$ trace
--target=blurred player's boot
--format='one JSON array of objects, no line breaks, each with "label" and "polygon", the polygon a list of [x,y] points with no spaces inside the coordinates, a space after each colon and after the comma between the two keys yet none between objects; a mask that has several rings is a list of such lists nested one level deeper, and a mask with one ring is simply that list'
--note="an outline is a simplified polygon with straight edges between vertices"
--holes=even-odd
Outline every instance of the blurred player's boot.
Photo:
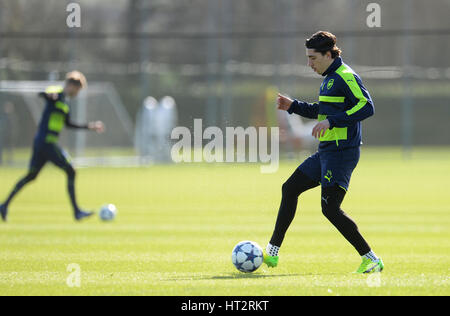
[{"label": "blurred player's boot", "polygon": [[264,253],[264,262],[269,268],[271,267],[273,268],[277,266],[279,258],[279,256],[269,256],[268,254]]},{"label": "blurred player's boot", "polygon": [[93,215],[95,213],[93,212],[89,212],[78,210],[75,213],[75,218],[77,221],[81,221],[82,219],[87,218]]},{"label": "blurred player's boot", "polygon": [[363,257],[362,262],[360,266],[355,273],[364,274],[370,273],[379,272],[383,271],[384,267],[384,266],[383,262],[381,258],[379,258],[376,260],[371,260],[373,259]]},{"label": "blurred player's boot", "polygon": [[8,212],[6,204],[1,204],[0,207],[0,212],[2,220],[5,222],[7,221],[7,216]]}]

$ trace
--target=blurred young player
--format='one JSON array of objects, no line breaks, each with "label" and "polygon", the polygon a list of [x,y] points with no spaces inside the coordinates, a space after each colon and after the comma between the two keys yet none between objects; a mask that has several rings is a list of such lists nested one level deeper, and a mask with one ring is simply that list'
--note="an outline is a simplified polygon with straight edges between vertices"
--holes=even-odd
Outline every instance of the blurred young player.
[{"label": "blurred young player", "polygon": [[314,104],[293,100],[279,93],[277,101],[278,109],[286,111],[290,114],[294,113],[310,119],[319,119],[317,125],[313,128],[312,135],[320,140],[318,152],[305,160],[282,186],[282,199],[274,232],[266,250],[264,261],[269,267],[276,267],[278,263],[278,252],[284,239],[285,234],[295,215],[299,195],[303,192],[321,185],[321,204],[323,214],[354,247],[362,257],[362,262],[356,273],[362,273],[381,272],[384,268],[382,260],[374,253],[359,231],[356,224],[341,208],[341,204],[347,191],[352,173],[360,158],[361,132],[361,121],[373,115],[375,110],[369,93],[363,85],[359,76],[348,66],[343,62],[340,56],[341,51],[336,45],[336,38],[332,33],[319,31],[306,41],[306,51],[308,59],[308,65],[317,73],[325,77],[320,87],[319,102]]},{"label": "blurred young player", "polygon": [[47,88],[45,92],[38,94],[45,99],[46,105],[34,141],[33,152],[28,172],[26,176],[17,183],[5,202],[0,205],[0,213],[3,221],[7,221],[8,209],[10,202],[25,185],[36,179],[41,170],[47,162],[51,162],[58,167],[64,170],[68,178],[68,190],[74,213],[75,220],[79,220],[91,216],[93,212],[86,212],[80,209],[77,203],[75,193],[75,171],[69,160],[68,154],[57,145],[59,135],[64,126],[71,128],[92,130],[101,133],[104,131],[104,125],[101,121],[91,122],[86,125],[79,125],[72,122],[70,118],[70,108],[65,102],[65,97],[74,98],[86,86],[87,82],[84,75],[81,72],[73,71],[67,74],[64,87],[56,86],[51,86]]}]

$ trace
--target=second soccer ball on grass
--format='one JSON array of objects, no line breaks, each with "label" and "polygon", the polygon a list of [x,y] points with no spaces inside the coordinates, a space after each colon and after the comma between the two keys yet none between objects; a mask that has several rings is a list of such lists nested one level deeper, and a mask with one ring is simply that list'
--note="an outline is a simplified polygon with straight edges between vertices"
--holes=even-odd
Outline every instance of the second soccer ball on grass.
[{"label": "second soccer ball on grass", "polygon": [[106,204],[108,205],[105,205],[100,209],[99,216],[102,221],[110,221],[114,220],[117,214],[117,209],[115,205],[111,204]]}]

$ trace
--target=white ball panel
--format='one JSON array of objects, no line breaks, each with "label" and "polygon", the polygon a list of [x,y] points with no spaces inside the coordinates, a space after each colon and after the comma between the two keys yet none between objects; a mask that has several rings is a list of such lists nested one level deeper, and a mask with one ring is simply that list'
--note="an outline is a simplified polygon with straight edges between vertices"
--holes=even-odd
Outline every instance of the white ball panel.
[{"label": "white ball panel", "polygon": [[242,264],[242,268],[247,271],[250,271],[254,269],[254,266],[252,261],[247,261]]},{"label": "white ball panel", "polygon": [[247,260],[247,256],[244,252],[240,251],[236,254],[237,260],[238,263],[242,263]]},{"label": "white ball panel", "polygon": [[253,263],[256,268],[260,267],[263,262],[263,258],[261,257],[256,257],[255,259],[254,257]]},{"label": "white ball panel", "polygon": [[247,253],[251,253],[252,249],[253,249],[253,245],[249,243],[244,245],[241,248],[241,250]]},{"label": "white ball panel", "polygon": [[235,252],[233,252],[232,257],[232,263],[235,264],[237,263],[237,257]]}]

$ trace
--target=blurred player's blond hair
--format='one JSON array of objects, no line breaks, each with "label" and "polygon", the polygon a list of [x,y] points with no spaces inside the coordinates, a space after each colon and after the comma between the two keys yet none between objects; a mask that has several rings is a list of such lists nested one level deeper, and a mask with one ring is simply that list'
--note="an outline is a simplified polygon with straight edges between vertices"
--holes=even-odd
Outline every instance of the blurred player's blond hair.
[{"label": "blurred player's blond hair", "polygon": [[83,73],[82,73],[79,71],[73,70],[75,71],[68,72],[66,75],[66,84],[73,84],[79,86],[80,88],[84,88],[87,87],[87,82],[86,78]]}]

